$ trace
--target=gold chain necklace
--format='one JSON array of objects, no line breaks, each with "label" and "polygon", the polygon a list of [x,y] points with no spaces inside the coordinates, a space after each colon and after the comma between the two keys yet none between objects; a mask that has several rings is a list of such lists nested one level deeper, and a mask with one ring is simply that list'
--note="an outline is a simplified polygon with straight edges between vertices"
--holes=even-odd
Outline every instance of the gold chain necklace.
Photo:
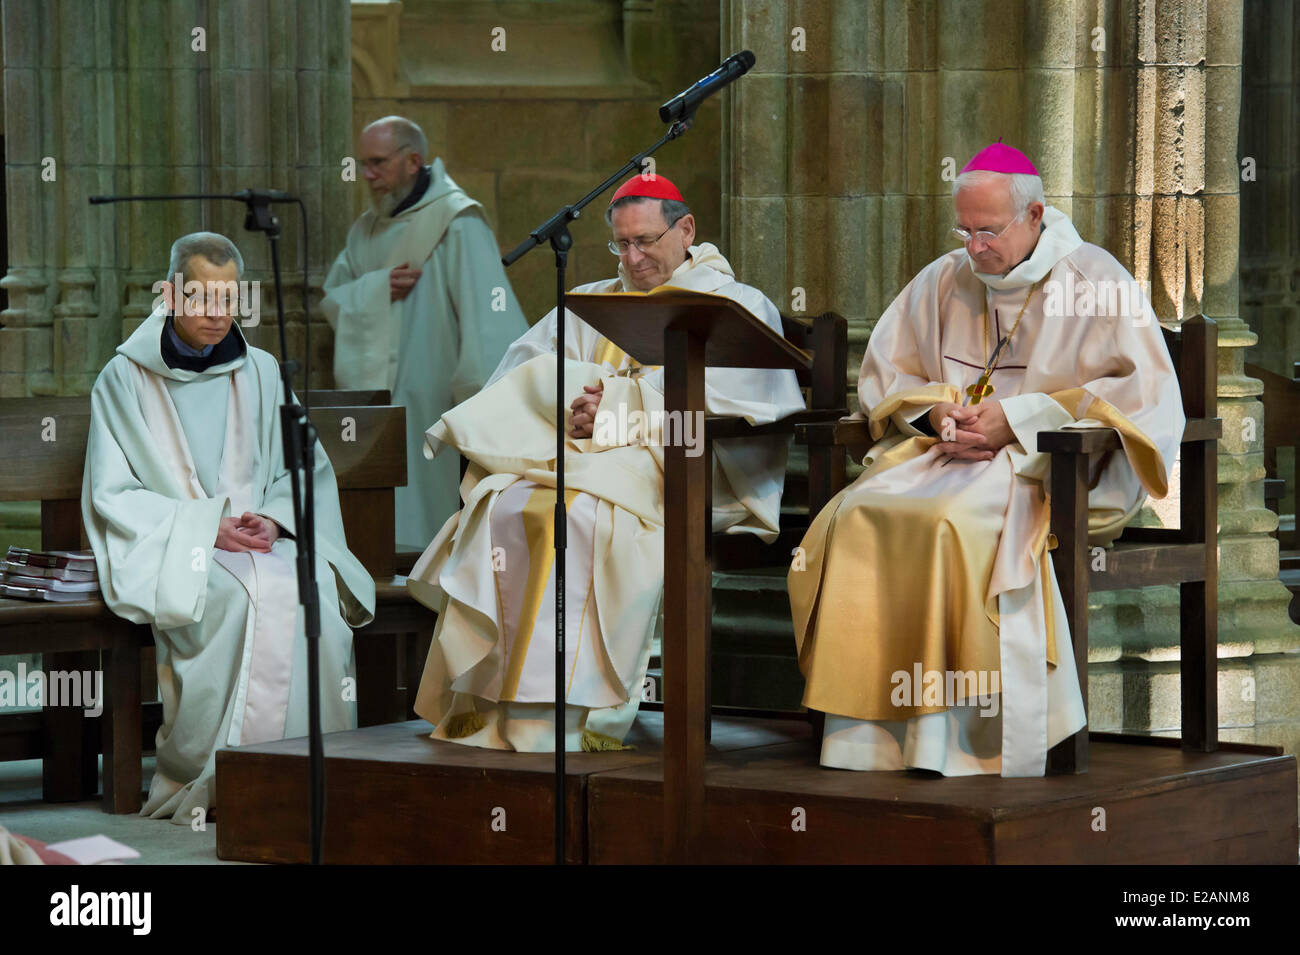
[{"label": "gold chain necklace", "polygon": [[[1047,276],[1030,286],[1029,292],[1011,329],[1005,337],[1000,340],[990,357],[984,371],[975,384],[965,389],[966,397],[962,405],[979,404],[983,398],[990,396],[995,390],[989,380],[999,364],[1003,348],[1009,343],[1026,311],[1034,292]],[[984,350],[988,353],[987,291],[986,291],[982,319],[982,338]]]}]

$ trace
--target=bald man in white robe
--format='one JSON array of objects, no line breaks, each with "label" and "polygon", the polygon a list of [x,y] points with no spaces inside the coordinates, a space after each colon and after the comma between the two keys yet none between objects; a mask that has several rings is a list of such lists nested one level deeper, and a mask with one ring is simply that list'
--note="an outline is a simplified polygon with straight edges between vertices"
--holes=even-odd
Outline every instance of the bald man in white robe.
[{"label": "bald man in white robe", "polygon": [[369,125],[360,137],[360,159],[373,204],[351,227],[346,244],[325,278],[324,312],[335,331],[334,375],[338,389],[390,389],[393,403],[407,407],[408,484],[395,490],[397,550],[420,551],[457,507],[458,462],[452,454],[430,462],[421,455],[424,432],[448,409],[478,392],[510,343],[528,328],[502,265],[497,243],[480,204],[465,194],[447,174],[440,158],[424,165],[428,144],[419,126],[401,117],[387,117]]}]

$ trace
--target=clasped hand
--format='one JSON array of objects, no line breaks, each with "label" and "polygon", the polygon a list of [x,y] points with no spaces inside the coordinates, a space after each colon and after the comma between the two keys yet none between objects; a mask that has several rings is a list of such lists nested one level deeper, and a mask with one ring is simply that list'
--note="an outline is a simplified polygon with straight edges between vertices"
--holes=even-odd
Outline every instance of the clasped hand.
[{"label": "clasped hand", "polygon": [[949,402],[937,403],[929,413],[930,422],[941,439],[934,447],[951,459],[981,461],[991,460],[1000,449],[1016,439],[999,401],[993,400],[965,407]]},{"label": "clasped hand", "polygon": [[389,274],[390,294],[390,302],[404,300],[409,294],[422,275],[422,270],[417,267],[411,267],[409,261],[391,269]]},{"label": "clasped hand", "polygon": [[239,518],[229,517],[220,519],[215,548],[232,552],[252,552],[269,553],[273,544],[279,535],[279,526],[275,521],[246,511]]},{"label": "clasped hand", "polygon": [[572,416],[570,422],[570,436],[576,438],[589,438],[593,435],[594,422],[599,403],[603,395],[603,383],[595,386],[584,386],[584,394],[577,397],[571,405]]}]

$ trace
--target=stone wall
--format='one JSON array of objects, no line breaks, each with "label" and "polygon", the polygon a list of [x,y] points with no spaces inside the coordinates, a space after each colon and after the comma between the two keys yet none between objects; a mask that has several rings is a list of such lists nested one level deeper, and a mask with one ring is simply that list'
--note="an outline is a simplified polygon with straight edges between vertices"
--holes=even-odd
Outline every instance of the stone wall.
[{"label": "stone wall", "polygon": [[[243,230],[244,207],[236,203],[156,203],[90,207],[89,195],[113,193],[230,192],[246,187],[284,189],[305,198],[311,232],[311,270],[316,284],[348,225],[347,192],[338,175],[338,156],[347,140],[350,114],[349,7],[345,0],[292,0],[267,5],[256,0],[81,3],[20,0],[3,6],[9,269],[2,281],[10,306],[0,317],[0,396],[85,393],[117,344],[149,313],[153,283],[166,273],[168,248],[177,235],[202,228],[226,233],[239,244],[252,279],[269,279],[270,258],[264,237]],[[301,231],[293,209],[281,206],[284,228],[281,255],[291,289],[301,286]],[[260,325],[248,333],[256,343],[277,352],[269,286]],[[301,295],[291,292],[285,304],[293,323],[290,349],[301,355]],[[328,371],[329,342],[323,334],[313,342],[318,371]]]},{"label": "stone wall", "polygon": [[1246,0],[1240,138],[1240,160],[1249,166],[1251,176],[1241,186],[1242,217],[1240,266],[1242,315],[1260,338],[1248,355],[1250,360],[1289,378],[1300,355],[1300,117],[1300,6],[1291,0]]},{"label": "stone wall", "polygon": [[[514,247],[563,204],[578,199],[665,132],[656,107],[720,63],[717,6],[684,0],[567,0],[503,3],[460,0],[353,3],[353,132],[380,116],[397,113],[418,121],[428,136],[431,154],[443,157],[449,175],[483,205],[504,252]],[[677,184],[694,211],[701,241],[722,242],[719,194],[721,105],[715,97],[700,109],[693,129],[655,154],[657,170]],[[571,229],[575,245],[569,259],[568,286],[614,276],[618,262],[605,246],[610,234],[603,220],[609,194],[595,200]],[[538,248],[509,268],[508,276],[530,322],[542,317],[554,304],[553,254]],[[354,210],[360,212],[365,198],[357,189]]]},{"label": "stone wall", "polygon": [[[89,195],[222,192],[261,187],[290,191],[305,200],[310,228],[310,277],[317,302],[323,273],[350,224],[350,191],[339,176],[339,157],[350,149],[351,85],[348,0],[225,0],[218,4],[197,0],[109,0],[92,4],[71,0],[16,0],[3,4],[5,161],[9,266],[1,282],[9,304],[0,316],[0,398],[86,393],[115,348],[151,310],[153,283],[166,276],[169,246],[179,234],[204,229],[225,233],[241,247],[249,279],[262,282],[261,322],[244,330],[255,344],[279,354],[266,238],[243,230],[244,206],[227,201],[89,206]],[[301,226],[293,207],[281,206],[289,349],[296,356],[304,353]],[[0,542],[35,544],[39,536],[34,505],[0,504]],[[312,380],[318,387],[329,383],[333,339],[318,309],[313,313]]]},{"label": "stone wall", "polygon": [[[1247,353],[1248,360],[1276,373],[1291,377],[1300,354],[1300,158],[1297,154],[1300,125],[1300,54],[1296,43],[1300,32],[1300,9],[1293,0],[1246,0],[1239,154],[1244,173],[1241,189],[1242,222],[1240,267],[1242,316],[1259,340]],[[1294,529],[1296,468],[1294,451],[1278,450],[1276,475],[1287,483],[1279,508],[1286,529]]]}]

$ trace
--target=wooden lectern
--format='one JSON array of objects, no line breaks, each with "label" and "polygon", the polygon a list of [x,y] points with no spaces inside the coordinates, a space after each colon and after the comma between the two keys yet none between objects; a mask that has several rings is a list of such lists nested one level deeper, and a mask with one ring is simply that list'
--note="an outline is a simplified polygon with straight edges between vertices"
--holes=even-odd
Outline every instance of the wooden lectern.
[{"label": "wooden lectern", "polygon": [[[664,674],[664,860],[670,864],[697,861],[704,816],[706,731],[709,719],[706,691],[706,650],[711,619],[711,569],[706,555],[707,537],[711,532],[711,477],[706,454],[689,457],[681,441],[665,448],[665,577],[663,654]],[[664,286],[650,293],[570,294],[565,307],[642,364],[664,366],[665,412],[699,413],[703,425],[706,366],[764,369],[808,369],[812,359],[730,298]]]}]

